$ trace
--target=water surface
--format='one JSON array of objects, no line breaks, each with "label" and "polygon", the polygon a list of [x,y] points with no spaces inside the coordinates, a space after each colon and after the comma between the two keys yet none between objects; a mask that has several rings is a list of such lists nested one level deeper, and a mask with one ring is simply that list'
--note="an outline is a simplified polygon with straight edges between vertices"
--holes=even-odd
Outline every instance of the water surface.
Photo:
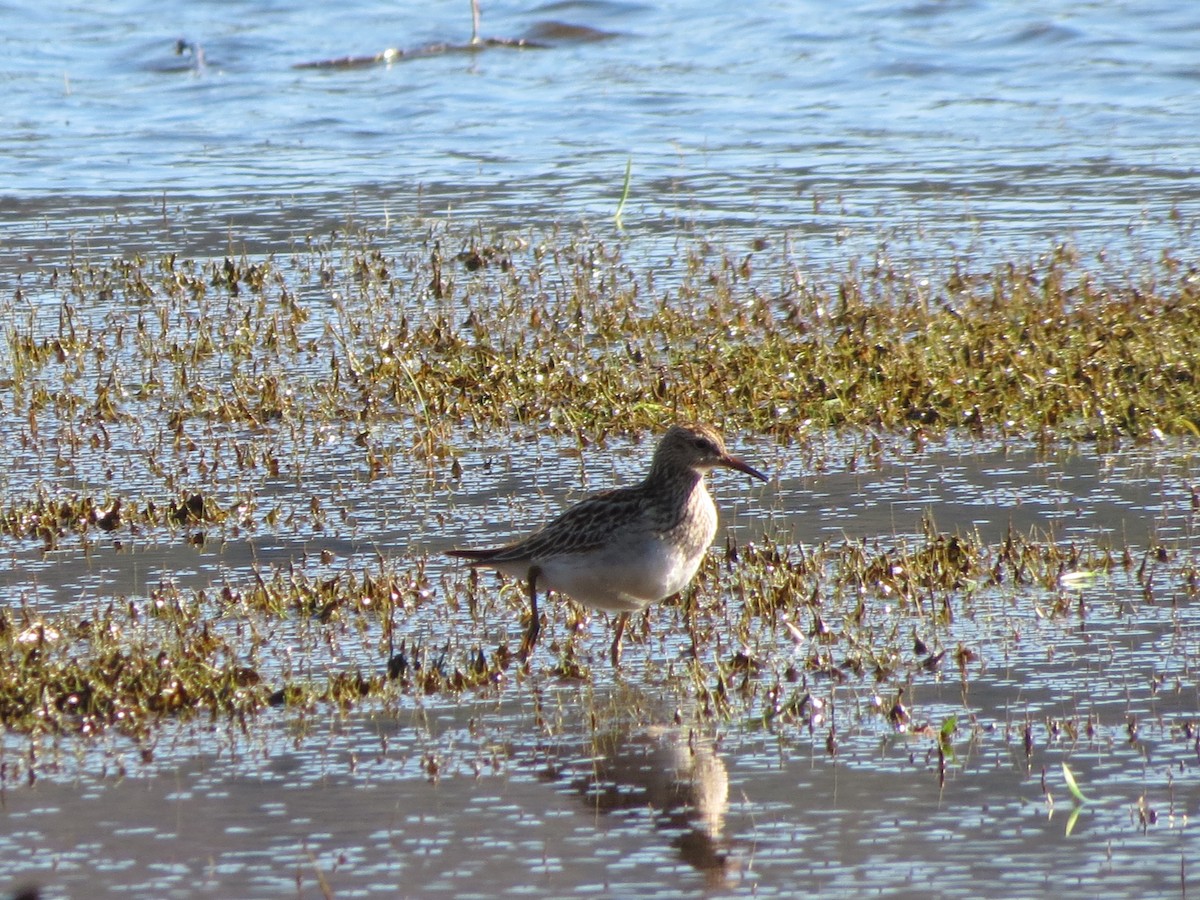
[{"label": "water surface", "polygon": [[[432,216],[506,226],[612,220],[628,161],[634,174],[623,221],[633,234],[675,233],[685,226],[745,239],[789,231],[817,261],[873,251],[882,237],[915,258],[972,253],[988,258],[1037,253],[1058,240],[1134,257],[1189,233],[1197,211],[1195,101],[1200,12],[1188,4],[1057,2],[1022,10],[1001,3],[779,3],[742,9],[698,1],[659,7],[627,2],[485,3],[484,35],[545,38],[545,49],[450,53],[355,69],[297,69],[296,64],[469,39],[468,3],[442,2],[411,9],[373,3],[276,5],[249,1],[216,5],[122,2],[95,9],[58,3],[4,12],[0,73],[7,95],[0,121],[0,219],[10,262],[49,237],[61,249],[66,234],[106,247],[109,227],[130,216],[156,231],[180,204],[192,212],[187,232],[213,227],[208,248],[260,238],[276,249],[290,238],[323,231],[349,215]],[[593,41],[557,26],[586,27]]]},{"label": "water surface", "polygon": [[[136,896],[321,896],[324,884],[338,896],[557,896],[604,891],[618,895],[710,896],[879,895],[1006,896],[1055,891],[1065,896],[1173,894],[1195,848],[1197,717],[1196,640],[1200,623],[1181,575],[1195,562],[1194,447],[1101,453],[967,448],[898,452],[868,471],[805,472],[781,454],[775,484],[748,492],[737,478],[717,479],[729,534],[746,546],[763,533],[787,533],[792,556],[826,543],[861,542],[871,553],[919,542],[925,517],[949,532],[996,542],[1014,531],[1113,548],[1170,547],[1162,562],[1151,561],[1153,594],[1134,565],[1048,589],[1038,582],[952,592],[950,620],[872,592],[865,624],[882,646],[899,629],[903,679],[785,674],[824,646],[812,633],[799,642],[769,617],[757,620],[744,649],[763,666],[723,717],[697,721],[682,609],[666,605],[633,631],[621,674],[607,669],[607,623],[596,616],[577,639],[593,673],[583,681],[562,680],[548,671],[575,615],[566,604],[552,604],[537,665],[500,687],[451,696],[402,691],[359,709],[267,710],[248,732],[231,722],[166,727],[148,744],[113,736],[83,746],[70,736],[42,741],[34,758],[16,735],[6,739],[5,819],[0,877],[44,884],[52,897],[106,888]],[[140,541],[118,552],[109,539],[44,560],[16,547],[5,591],[39,608],[148,591],[165,578],[181,586],[239,583],[278,566],[301,565],[310,573],[376,567],[378,548],[412,541],[412,552],[441,548],[471,532],[485,478],[478,474],[445,506],[446,532],[413,540],[420,516],[364,524],[361,543],[333,534],[283,535],[197,547]],[[308,647],[312,677],[356,665],[382,667],[371,637],[327,632],[314,622],[281,623],[261,671],[296,671],[289,647]],[[418,606],[405,629],[426,628],[430,642],[518,639],[517,612],[491,602],[479,624],[459,601]],[[743,611],[710,572],[700,595],[699,624],[733,635]],[[548,495],[570,491],[580,461],[565,453],[558,465],[514,469],[513,480],[541,477]],[[350,489],[342,500],[363,513],[390,505],[401,482],[385,478]],[[585,461],[594,481],[637,468],[647,448],[615,446],[607,462]],[[767,724],[757,709],[774,681],[794,712]],[[1091,802],[1076,808],[1060,772],[1067,761]],[[821,613],[836,627],[852,598],[829,597]],[[950,752],[939,757],[937,733],[956,720]],[[899,701],[913,717],[899,728],[887,710]],[[518,530],[495,515],[475,527]],[[950,653],[935,669],[922,662],[924,652]],[[973,652],[961,673],[953,654],[964,646]],[[713,663],[738,649],[718,640]],[[434,573],[454,574],[451,563],[430,559]],[[321,549],[335,549],[334,563],[319,563]]]},{"label": "water surface", "polygon": [[[545,650],[530,674],[461,697],[402,691],[356,709],[268,709],[249,729],[230,722],[167,724],[154,740],[3,737],[0,885],[39,884],[47,897],[576,896],[1152,896],[1194,893],[1198,703],[1195,605],[1197,444],[1187,440],[1145,447],[1038,448],[1022,443],[816,433],[792,448],[731,434],[738,451],[775,476],[764,488],[716,478],[725,526],[700,590],[695,623],[716,635],[704,672],[743,653],[762,665],[721,716],[698,711],[684,610],[666,605],[635,630],[620,675],[606,667],[607,623],[551,603]],[[536,229],[587,230],[656,265],[705,238],[739,253],[764,240],[835,280],[856,260],[906,260],[920,276],[1029,259],[1066,240],[1122,278],[1166,252],[1194,260],[1200,12],[1193,4],[1053,2],[1026,9],[996,2],[728,4],[603,2],[485,3],[484,34],[538,40],[547,47],[440,53],[360,68],[297,68],[297,64],[469,38],[468,4],[117,2],[96,8],[58,3],[0,9],[0,284],[15,322],[52,267],[121,258],[293,257],[341,230],[367,228],[393,257],[424,251],[417,233],[527,236]],[[258,434],[211,432],[222,442],[282,441],[296,470],[232,486],[280,509],[280,525],[196,536],[183,529],[66,541],[48,553],[35,541],[4,540],[0,590],[13,615],[83,614],[118,600],[143,610],[156,588],[218,591],[282,571],[315,578],[429,564],[429,596],[404,624],[430,647],[495,646],[520,634],[521,589],[484,579],[482,609],[468,613],[466,576],[436,554],[452,545],[512,537],[588,491],[637,478],[650,448],[618,438],[582,457],[564,441],[461,434],[461,479],[403,463],[370,479],[350,422],[304,444],[268,427]],[[921,543],[928,529],[996,548],[1013,535],[1114,556],[1113,569],[1047,583],[973,585],[915,608],[882,591],[864,594],[863,625],[878,647],[901,647],[896,678],[855,672],[844,644],[825,642],[803,603],[791,620],[757,616],[744,647],[735,639],[747,602],[723,548],[779,540],[791,564],[833,545],[879,555]],[[163,492],[140,452],[163,416],[148,403],[134,422],[111,425],[114,448],[80,453],[63,468],[53,452],[18,440],[24,425],[7,391],[0,395],[0,481],[9,499],[37,490]],[[274,622],[260,667],[269,679],[383,669],[379,630],[356,635],[298,616]],[[591,676],[567,681],[548,671],[573,634]],[[859,598],[842,585],[820,607],[834,630]],[[777,686],[792,713],[764,722],[765,693]],[[1090,803],[1075,807],[1061,771],[1068,761]],[[621,233],[612,223],[628,162],[632,173]],[[111,309],[76,311],[101,329]],[[328,300],[320,287],[302,287],[315,310]],[[376,438],[403,445],[403,423]]]}]

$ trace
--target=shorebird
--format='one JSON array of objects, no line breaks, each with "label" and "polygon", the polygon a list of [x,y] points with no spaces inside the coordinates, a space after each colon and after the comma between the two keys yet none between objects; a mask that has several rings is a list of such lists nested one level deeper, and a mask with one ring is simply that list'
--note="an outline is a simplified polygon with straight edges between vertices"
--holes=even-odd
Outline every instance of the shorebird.
[{"label": "shorebird", "polygon": [[692,580],[713,540],[717,525],[717,509],[705,485],[705,474],[717,467],[731,468],[766,482],[766,476],[726,450],[722,437],[710,427],[696,424],[672,426],[660,441],[645,480],[634,486],[605,491],[583,500],[524,539],[496,548],[450,550],[449,555],[466,560],[471,566],[491,568],[527,582],[532,615],[521,645],[521,658],[526,660],[536,644],[540,629],[537,599],[539,589],[561,593],[588,607],[619,614],[610,654],[614,666],[619,665],[623,633],[630,614],[683,590]]}]

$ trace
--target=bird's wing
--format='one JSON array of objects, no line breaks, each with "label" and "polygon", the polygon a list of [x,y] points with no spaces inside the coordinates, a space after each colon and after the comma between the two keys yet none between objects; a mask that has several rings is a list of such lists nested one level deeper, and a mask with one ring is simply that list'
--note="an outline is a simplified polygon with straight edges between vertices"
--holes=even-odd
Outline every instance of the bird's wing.
[{"label": "bird's wing", "polygon": [[481,563],[513,562],[521,560],[532,560],[552,555],[569,554],[587,551],[606,542],[615,530],[626,527],[642,513],[637,492],[623,488],[597,494],[578,503],[527,537],[515,543],[491,549],[450,551],[450,555]]}]

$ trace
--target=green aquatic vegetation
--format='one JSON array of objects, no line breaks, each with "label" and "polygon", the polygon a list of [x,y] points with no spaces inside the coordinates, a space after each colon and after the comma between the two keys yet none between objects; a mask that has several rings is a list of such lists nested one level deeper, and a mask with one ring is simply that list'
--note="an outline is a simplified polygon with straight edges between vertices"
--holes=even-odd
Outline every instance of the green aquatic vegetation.
[{"label": "green aquatic vegetation", "polygon": [[113,603],[86,616],[37,616],[0,611],[0,721],[7,730],[31,732],[75,732],[90,736],[114,728],[135,738],[146,737],[161,716],[190,717],[200,714],[243,721],[264,705],[265,695],[258,672],[233,645],[193,611],[178,606],[178,598],[157,597],[145,614],[157,621],[150,626],[134,605]]},{"label": "green aquatic vegetation", "polygon": [[5,312],[11,406],[35,442],[47,427],[80,434],[100,423],[159,420],[178,440],[189,439],[204,421],[259,427],[280,424],[302,437],[327,424],[353,422],[364,432],[395,421],[411,425],[414,448],[431,460],[453,457],[462,426],[575,433],[596,441],[615,431],[642,433],[677,418],[722,418],[725,428],[797,440],[818,429],[844,427],[1097,440],[1200,433],[1200,288],[1195,273],[1167,254],[1153,271],[1120,273],[1092,269],[1062,246],[1033,261],[973,273],[964,261],[937,275],[906,271],[882,256],[871,265],[815,274],[766,240],[737,255],[699,240],[654,267],[626,258],[626,247],[584,235],[456,235],[430,229],[399,249],[385,249],[373,235],[351,233],[298,249],[291,258],[181,260],[175,255],[72,264],[43,272]]},{"label": "green aquatic vegetation", "polygon": [[1082,792],[1068,764],[1064,761],[1061,766],[1064,779],[1069,791],[1077,804],[1085,804],[1089,802],[1087,798]]},{"label": "green aquatic vegetation", "polygon": [[99,499],[70,492],[53,495],[39,484],[31,496],[10,502],[0,510],[0,534],[19,539],[38,539],[46,551],[57,549],[65,538],[76,535],[87,541],[93,533],[108,534],[118,538],[123,534],[135,535],[148,528],[185,528],[203,525],[220,525],[230,516],[229,510],[223,509],[211,498],[199,493],[170,498],[160,507],[152,501],[141,502],[127,501],[119,495]]},{"label": "green aquatic vegetation", "polygon": [[623,231],[623,216],[625,208],[630,192],[632,168],[632,158],[627,160],[623,183],[622,191],[614,215],[613,220],[614,224],[618,231]]},{"label": "green aquatic vegetation", "polygon": [[[315,535],[353,529],[334,496],[338,479],[379,479],[412,469],[438,490],[461,478],[466,447],[557,433],[581,451],[616,433],[646,435],[675,419],[720,420],[723,428],[796,444],[830,428],[869,433],[872,457],[884,432],[908,434],[916,444],[939,433],[1107,441],[1193,434],[1200,428],[1200,300],[1195,273],[1167,254],[1152,271],[1113,275],[1058,247],[1038,260],[976,272],[960,262],[939,275],[910,272],[887,261],[815,274],[793,258],[788,243],[765,240],[737,252],[701,241],[685,242],[653,266],[631,256],[631,245],[582,234],[520,235],[434,228],[398,236],[351,232],[306,242],[289,255],[185,260],[176,254],[69,262],[32,275],[3,306],[5,376],[0,404],[12,450],[42,469],[23,483],[17,466],[0,512],[0,535],[20,552],[32,540],[45,552],[162,543],[244,542],[279,533]],[[303,708],[481,691],[539,674],[570,682],[597,678],[602,670],[573,611],[545,658],[520,666],[505,635],[520,633],[524,594],[515,586],[437,572],[423,556],[398,553],[369,572],[292,563],[186,595],[150,589],[147,600],[99,597],[104,614],[7,612],[0,634],[0,722],[13,731],[145,729],[164,717],[249,716],[267,704]],[[980,596],[1002,594],[1039,624],[1087,620],[1081,595],[1115,572],[1139,580],[1148,603],[1164,590],[1157,566],[1181,567],[1180,594],[1196,596],[1197,568],[1160,547],[1113,549],[1012,532],[992,545],[973,534],[945,534],[928,520],[917,535],[801,545],[767,536],[711,555],[693,588],[633,628],[651,658],[668,639],[676,662],[646,664],[703,716],[752,718],[775,727],[828,723],[835,688],[859,689],[863,716],[892,730],[937,734],[914,716],[910,685],[943,678],[969,685],[989,660],[981,639],[955,630],[978,615]],[[995,641],[1017,643],[1019,627],[988,606]],[[277,658],[276,646],[290,641],[311,666]]]},{"label": "green aquatic vegetation", "polygon": [[[587,682],[608,669],[570,604],[552,604],[547,650],[522,664],[512,643],[520,633],[520,592],[483,590],[474,572],[430,577],[424,557],[397,558],[366,571],[327,571],[323,575],[284,565],[208,589],[185,590],[163,581],[143,601],[117,600],[77,613],[42,614],[25,608],[0,613],[0,725],[12,732],[97,734],[113,729],[141,738],[166,719],[225,718],[244,724],[269,705],[304,711],[323,705],[340,708],[432,695],[491,694],[528,677]],[[694,586],[680,598],[631,622],[629,638],[644,645],[649,677],[701,719],[736,719],[787,730],[832,727],[836,691],[850,689],[857,716],[894,732],[929,738],[951,760],[955,719],[942,718],[941,730],[916,713],[911,685],[955,678],[965,695],[989,661],[989,642],[1019,641],[1019,629],[1036,620],[1085,622],[1089,613],[1067,572],[1121,570],[1129,580],[1152,577],[1128,550],[1113,559],[1111,551],[1012,532],[995,544],[939,533],[928,524],[926,533],[878,544],[844,540],[805,547],[767,537],[709,556]],[[1186,583],[1188,566],[1164,549],[1142,562]],[[656,635],[671,642],[666,663],[654,661]]]},{"label": "green aquatic vegetation", "polygon": [[[929,739],[943,760],[955,758],[948,742],[963,720],[943,717],[940,729],[915,713],[909,686],[955,680],[966,698],[973,684],[996,660],[996,648],[1020,643],[1022,630],[1034,621],[1062,622],[1062,627],[1086,627],[1097,597],[1103,597],[1101,572],[1120,571],[1125,581],[1143,579],[1131,552],[1058,540],[1044,534],[1010,532],[997,543],[937,532],[928,521],[925,533],[881,542],[847,541],[803,547],[767,538],[727,550],[724,560],[710,559],[699,575],[697,592],[719,598],[716,628],[697,627],[689,620],[689,634],[704,638],[693,653],[710,662],[696,670],[691,691],[704,716],[747,715],[745,721],[787,729],[797,724],[810,730],[824,721],[838,689],[851,691],[859,720],[879,720],[898,732]],[[1189,568],[1184,558],[1165,552],[1151,555],[1178,587],[1186,589]],[[1089,573],[1083,582],[1067,576],[1077,572]]]},{"label": "green aquatic vegetation", "polygon": [[[0,725],[11,732],[100,734],[112,729],[136,738],[146,737],[162,719],[230,718],[243,723],[267,705],[303,708],[322,703],[345,707],[370,699],[410,693],[454,693],[502,684],[516,657],[503,645],[487,652],[474,634],[436,649],[427,645],[427,625],[408,627],[407,616],[431,598],[420,565],[410,572],[312,579],[292,570],[257,575],[243,585],[227,584],[215,593],[182,590],[169,583],[158,585],[143,603],[122,598],[82,614],[0,610]],[[331,659],[326,665],[296,667],[278,662],[277,635],[288,622],[290,638],[306,660]],[[347,639],[375,662],[369,665],[334,665]]]}]

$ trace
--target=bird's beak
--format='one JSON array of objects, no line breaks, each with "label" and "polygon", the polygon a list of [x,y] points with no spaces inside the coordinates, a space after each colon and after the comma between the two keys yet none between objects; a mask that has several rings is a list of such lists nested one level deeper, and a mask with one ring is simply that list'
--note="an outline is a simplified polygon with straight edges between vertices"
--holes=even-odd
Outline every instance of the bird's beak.
[{"label": "bird's beak", "polygon": [[721,460],[721,465],[742,472],[765,482],[769,480],[765,475],[738,457],[727,454]]}]

